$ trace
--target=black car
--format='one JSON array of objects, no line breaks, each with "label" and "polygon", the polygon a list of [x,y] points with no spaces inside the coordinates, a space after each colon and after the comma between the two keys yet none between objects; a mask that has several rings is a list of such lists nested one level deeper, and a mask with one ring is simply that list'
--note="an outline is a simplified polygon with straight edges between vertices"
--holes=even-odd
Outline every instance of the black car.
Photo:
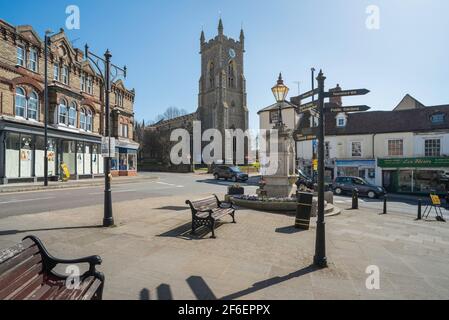
[{"label": "black car", "polygon": [[372,199],[381,197],[386,194],[385,188],[371,184],[367,182],[363,179],[358,177],[352,177],[348,176],[346,177],[340,177],[336,178],[332,186],[333,190],[336,195],[341,195],[345,193],[352,193],[354,189],[357,189],[360,195],[365,195]]},{"label": "black car", "polygon": [[249,178],[248,174],[241,172],[240,168],[235,166],[232,167],[228,166],[218,166],[214,168],[213,174],[215,179],[218,180],[222,178],[226,180],[231,180],[235,182],[241,181],[246,182]]}]

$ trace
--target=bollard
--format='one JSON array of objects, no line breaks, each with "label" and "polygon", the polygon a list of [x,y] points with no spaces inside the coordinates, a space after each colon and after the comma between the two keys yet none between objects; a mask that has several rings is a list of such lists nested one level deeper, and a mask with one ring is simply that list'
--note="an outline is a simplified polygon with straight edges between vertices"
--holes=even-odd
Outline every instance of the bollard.
[{"label": "bollard", "polygon": [[383,213],[384,215],[387,214],[387,195],[384,196],[384,200]]},{"label": "bollard", "polygon": [[358,199],[358,189],[354,188],[356,189],[353,189],[352,200],[352,208],[353,210],[357,210],[359,208]]},{"label": "bollard", "polygon": [[422,201],[420,198],[418,201],[418,215],[417,220],[421,220],[422,218]]}]

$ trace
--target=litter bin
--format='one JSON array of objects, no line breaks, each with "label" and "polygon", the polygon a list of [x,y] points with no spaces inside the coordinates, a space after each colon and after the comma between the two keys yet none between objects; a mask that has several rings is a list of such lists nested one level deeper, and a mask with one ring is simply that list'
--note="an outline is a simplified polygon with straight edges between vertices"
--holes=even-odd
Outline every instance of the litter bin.
[{"label": "litter bin", "polygon": [[297,192],[297,211],[295,223],[295,228],[305,230],[309,230],[310,226],[310,221],[312,210],[313,197],[313,193]]}]

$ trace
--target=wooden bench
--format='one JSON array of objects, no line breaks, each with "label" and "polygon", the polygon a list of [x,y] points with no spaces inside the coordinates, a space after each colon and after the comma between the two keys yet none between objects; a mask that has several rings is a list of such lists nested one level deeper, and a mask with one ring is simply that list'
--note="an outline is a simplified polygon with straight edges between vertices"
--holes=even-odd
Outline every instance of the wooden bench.
[{"label": "wooden bench", "polygon": [[186,203],[190,206],[192,214],[192,234],[196,234],[196,229],[202,226],[210,227],[212,234],[211,238],[216,238],[215,233],[215,224],[217,220],[224,216],[229,215],[233,218],[233,223],[236,223],[235,218],[235,209],[232,204],[220,201],[216,195],[214,195],[205,199],[193,201],[187,200]]},{"label": "wooden bench", "polygon": [[[99,256],[95,256],[73,260],[64,260],[55,258],[49,254],[39,239],[33,236],[24,238],[21,243],[11,248],[0,250],[0,300],[101,300],[104,284],[104,275],[96,270],[95,266],[99,265],[103,262]],[[89,270],[80,276],[76,288],[74,285],[66,285],[66,281],[69,275],[61,275],[52,270],[58,265],[68,265],[85,264],[89,264]],[[67,282],[70,284],[70,278]]]}]

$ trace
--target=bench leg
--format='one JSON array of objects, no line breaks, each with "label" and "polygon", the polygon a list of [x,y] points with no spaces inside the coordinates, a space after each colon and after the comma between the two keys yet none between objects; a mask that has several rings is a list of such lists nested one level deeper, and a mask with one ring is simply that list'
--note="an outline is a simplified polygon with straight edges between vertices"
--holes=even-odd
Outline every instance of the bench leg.
[{"label": "bench leg", "polygon": [[216,239],[215,232],[215,221],[212,219],[211,218],[210,225],[212,234],[211,238],[214,239]]},{"label": "bench leg", "polygon": [[235,211],[234,211],[230,214],[233,220],[233,223],[236,224],[235,215]]},{"label": "bench leg", "polygon": [[194,235],[196,234],[196,229],[195,222],[196,221],[192,220],[192,229],[191,234]]}]

